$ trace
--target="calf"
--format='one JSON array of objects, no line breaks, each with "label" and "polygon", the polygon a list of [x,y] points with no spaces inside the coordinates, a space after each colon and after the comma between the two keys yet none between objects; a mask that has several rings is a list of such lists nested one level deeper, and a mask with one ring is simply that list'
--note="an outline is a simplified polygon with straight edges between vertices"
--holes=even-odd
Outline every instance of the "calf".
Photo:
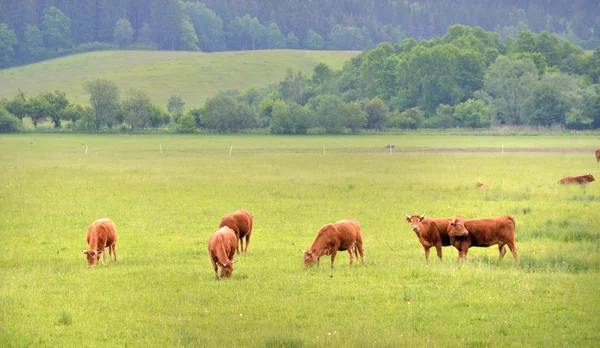
[{"label": "calf", "polygon": [[88,267],[90,268],[94,266],[98,261],[101,253],[103,257],[103,264],[105,263],[106,255],[105,250],[108,246],[109,250],[109,261],[114,254],[114,261],[117,261],[116,249],[117,235],[116,227],[113,221],[107,218],[103,218],[96,221],[89,226],[86,239],[89,246],[89,250],[82,250],[82,254],[87,255]]},{"label": "calf", "polygon": [[559,181],[560,184],[568,184],[573,183],[582,184],[589,183],[595,181],[595,180],[594,176],[590,173],[588,173],[588,174],[580,176],[569,176],[565,177],[560,180]]},{"label": "calf", "polygon": [[427,264],[431,247],[435,247],[437,252],[438,257],[442,260],[442,246],[450,246],[450,239],[447,232],[447,227],[453,218],[425,219],[425,214],[419,215],[409,215],[405,214],[407,222],[411,224],[412,229],[416,234],[424,250]]},{"label": "calf", "polygon": [[347,250],[350,258],[349,263],[349,267],[352,265],[354,253],[358,257],[359,253],[361,258],[361,262],[364,263],[364,259],[363,238],[360,225],[355,219],[347,219],[336,222],[327,224],[321,227],[311,247],[307,250],[303,250],[304,258],[304,267],[312,265],[316,262],[319,266],[321,256],[326,255],[331,255],[331,268],[334,268],[334,262],[337,252]]},{"label": "calf", "polygon": [[[218,227],[227,226],[233,230],[236,236],[239,241],[239,248],[236,241],[237,254],[241,253],[240,252],[240,246],[243,253],[244,252],[247,253],[247,249],[252,231],[253,221],[253,217],[245,208],[225,216],[222,218]],[[244,251],[243,241],[244,237],[246,241],[246,246]]]},{"label": "calf", "polygon": [[509,247],[516,261],[519,261],[515,240],[516,238],[516,229],[515,220],[509,216],[500,216],[502,217],[483,218],[466,220],[462,217],[457,217],[452,220],[447,229],[451,243],[459,252],[459,259],[465,259],[469,248],[473,246],[478,247],[487,247],[497,244],[499,248],[500,260],[503,258],[506,252],[506,244]]},{"label": "calf", "polygon": [[217,229],[210,237],[208,243],[208,250],[215,273],[215,278],[219,280],[218,271],[218,267],[221,267],[221,277],[227,278],[231,277],[233,269],[233,264],[238,261],[233,261],[233,258],[236,252],[237,242],[237,238],[235,233],[231,228],[224,226]]}]

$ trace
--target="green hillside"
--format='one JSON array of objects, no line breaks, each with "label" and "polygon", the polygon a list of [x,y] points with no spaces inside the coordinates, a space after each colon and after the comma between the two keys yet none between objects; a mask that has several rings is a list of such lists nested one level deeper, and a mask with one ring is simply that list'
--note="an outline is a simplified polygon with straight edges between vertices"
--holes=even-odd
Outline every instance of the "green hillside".
[{"label": "green hillside", "polygon": [[288,68],[309,73],[316,64],[322,62],[336,69],[342,68],[344,62],[360,52],[354,51],[311,51],[289,50],[266,50],[264,51],[245,51],[206,53],[162,51],[108,51],[80,54],[4,70],[0,70],[0,97],[13,98],[19,88],[30,96],[41,92],[58,90],[66,92],[70,100],[77,104],[87,104],[89,96],[83,90],[85,81],[96,78],[102,78],[114,81],[120,86],[122,94],[131,88],[141,90],[149,95],[153,103],[165,106],[170,94],[181,94],[187,108],[200,107],[204,101],[224,89],[233,89],[244,90],[250,87],[262,87],[282,80]]}]

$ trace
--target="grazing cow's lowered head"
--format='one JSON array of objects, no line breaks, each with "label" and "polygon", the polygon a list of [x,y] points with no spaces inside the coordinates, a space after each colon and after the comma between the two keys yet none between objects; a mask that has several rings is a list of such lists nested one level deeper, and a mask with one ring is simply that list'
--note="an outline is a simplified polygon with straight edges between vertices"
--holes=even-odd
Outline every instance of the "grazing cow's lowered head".
[{"label": "grazing cow's lowered head", "polygon": [[221,278],[229,278],[232,276],[233,266],[234,263],[238,261],[236,260],[232,260],[234,261],[228,261],[225,263],[219,263],[219,264],[221,267]]},{"label": "grazing cow's lowered head", "polygon": [[411,215],[405,214],[406,218],[406,221],[411,224],[411,226],[412,230],[416,233],[419,233],[419,223],[422,222],[425,216],[425,214],[419,215]]},{"label": "grazing cow's lowered head", "polygon": [[448,230],[447,230],[450,237],[459,237],[468,235],[469,232],[465,226],[465,222],[464,218],[460,217],[457,217],[453,219],[452,220],[448,226]]},{"label": "grazing cow's lowered head", "polygon": [[304,254],[304,267],[311,266],[317,263],[318,258],[315,253],[310,250],[302,250],[302,251]]},{"label": "grazing cow's lowered head", "polygon": [[88,268],[94,267],[94,266],[98,261],[102,252],[103,251],[89,250],[82,250],[81,252],[86,255],[88,263]]}]

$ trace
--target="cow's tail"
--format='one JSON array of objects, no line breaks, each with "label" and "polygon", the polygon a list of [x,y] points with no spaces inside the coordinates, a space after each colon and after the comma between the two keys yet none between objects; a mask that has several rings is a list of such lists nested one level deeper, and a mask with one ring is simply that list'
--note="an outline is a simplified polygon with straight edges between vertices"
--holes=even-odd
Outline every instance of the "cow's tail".
[{"label": "cow's tail", "polygon": [[511,222],[513,226],[513,228],[517,229],[516,228],[516,223],[514,218],[510,216],[506,216]]}]

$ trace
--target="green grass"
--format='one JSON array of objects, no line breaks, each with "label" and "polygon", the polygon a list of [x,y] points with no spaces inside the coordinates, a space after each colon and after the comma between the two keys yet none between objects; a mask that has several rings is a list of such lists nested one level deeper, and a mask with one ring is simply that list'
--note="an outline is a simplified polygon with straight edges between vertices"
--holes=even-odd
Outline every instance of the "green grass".
[{"label": "green grass", "polygon": [[345,61],[359,53],[354,51],[311,51],[289,50],[267,50],[263,51],[249,51],[209,53],[158,51],[108,51],[87,53],[69,56],[11,69],[0,70],[0,96],[11,99],[16,95],[19,88],[31,97],[42,92],[58,90],[65,92],[70,101],[81,105],[89,104],[89,95],[84,92],[84,85],[86,81],[97,78],[113,80],[120,87],[122,95],[130,89],[137,89],[146,92],[153,103],[165,106],[171,94],[181,95],[188,109],[201,106],[207,98],[215,96],[220,90],[235,89],[243,91],[251,87],[263,87],[283,80],[287,69],[300,70],[309,77],[314,66],[322,62],[335,69],[340,69]]},{"label": "green grass", "polygon": [[[0,136],[0,241],[0,346],[239,346],[274,347],[353,346],[596,346],[600,335],[600,254],[600,188],[597,182],[584,186],[562,186],[555,182],[564,175],[594,172],[599,166],[592,151],[600,142],[599,136],[488,137],[484,136],[398,135],[285,137],[267,136],[217,136],[29,134]],[[441,263],[433,252],[427,268],[422,248],[402,216],[422,212],[433,217],[459,215],[478,217],[511,214],[516,220],[520,264],[515,263],[510,253],[499,263],[497,247],[470,249],[467,263],[457,264],[457,251],[447,246]],[[255,226],[248,253],[240,256],[231,280],[215,281],[205,244],[223,215],[243,207],[254,213]],[[365,240],[366,263],[347,267],[348,253],[339,253],[334,271],[325,257],[320,268],[303,269],[301,249],[308,247],[322,224],[349,217],[360,220]],[[86,226],[100,217],[109,217],[118,225],[118,262],[88,269],[84,255]],[[510,144],[515,148],[590,148],[590,152],[504,153],[409,152],[388,154],[382,146],[388,143],[414,148],[496,148],[498,144]],[[491,186],[484,190],[474,187],[478,180]]]}]

